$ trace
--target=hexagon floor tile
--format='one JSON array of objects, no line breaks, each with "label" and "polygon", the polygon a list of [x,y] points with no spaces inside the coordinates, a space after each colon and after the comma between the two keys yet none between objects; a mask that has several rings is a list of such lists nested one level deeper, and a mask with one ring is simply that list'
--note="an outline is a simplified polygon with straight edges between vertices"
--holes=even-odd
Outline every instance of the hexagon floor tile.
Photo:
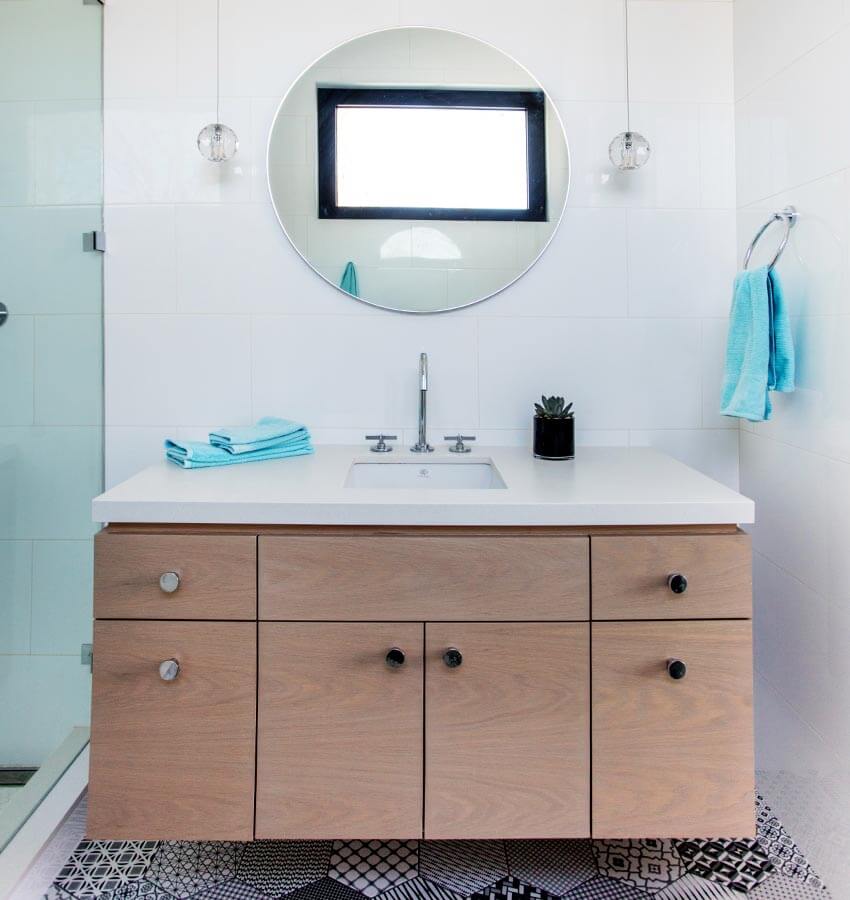
[{"label": "hexagon floor tile", "polygon": [[83,840],[76,848],[55,879],[54,884],[61,896],[62,892],[75,898],[98,898],[119,888],[128,882],[140,878],[148,868],[151,859],[159,847],[159,841],[93,841]]},{"label": "hexagon floor tile", "polygon": [[593,850],[600,874],[610,878],[623,880],[649,893],[661,891],[681,877],[685,873],[682,861],[672,841],[656,839],[623,839],[593,841]]},{"label": "hexagon floor tile", "polygon": [[587,840],[511,840],[505,842],[509,874],[523,882],[543,889],[551,894],[562,895],[598,874],[591,841]]},{"label": "hexagon floor tile", "polygon": [[655,895],[653,900],[741,900],[742,894],[723,885],[703,879],[693,875],[687,874]]},{"label": "hexagon floor tile", "polygon": [[144,877],[180,900],[185,900],[204,889],[208,889],[220,882],[234,880],[238,862],[246,844],[235,842],[213,842],[163,841],[151,860]]},{"label": "hexagon floor tile", "polygon": [[416,877],[418,873],[419,841],[334,841],[328,871],[329,877],[350,887],[367,897],[371,898],[405,881]]},{"label": "hexagon floor tile", "polygon": [[598,876],[585,882],[564,896],[570,900],[646,900],[650,895],[626,881],[609,878],[605,876]]},{"label": "hexagon floor tile", "polygon": [[328,872],[333,841],[257,841],[246,845],[237,867],[237,879],[272,897],[278,897],[323,878]]},{"label": "hexagon floor tile", "polygon": [[419,872],[423,877],[436,882],[464,896],[468,896],[500,881],[509,875],[504,841],[474,841],[423,841],[420,850]]},{"label": "hexagon floor tile", "polygon": [[442,885],[422,877],[417,877],[404,882],[384,893],[380,896],[380,900],[464,900],[461,895]]}]

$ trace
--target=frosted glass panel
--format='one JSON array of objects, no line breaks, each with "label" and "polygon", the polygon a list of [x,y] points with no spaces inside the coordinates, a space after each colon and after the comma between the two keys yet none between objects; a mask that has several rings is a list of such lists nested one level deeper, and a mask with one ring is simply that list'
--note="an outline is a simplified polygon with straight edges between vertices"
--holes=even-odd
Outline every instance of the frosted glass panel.
[{"label": "frosted glass panel", "polygon": [[492,109],[389,107],[344,107],[337,109],[337,205],[351,207],[382,207],[467,209],[527,209],[528,200],[527,118],[524,110]]},{"label": "frosted glass panel", "polygon": [[81,644],[91,642],[92,602],[92,537],[97,527],[90,521],[90,501],[103,484],[102,373],[102,254],[83,251],[83,233],[102,228],[101,6],[74,0],[0,1],[0,106],[6,150],[0,158],[0,297],[10,316],[0,330],[0,727],[0,761],[5,781],[26,781],[29,770],[42,769],[37,779],[21,786],[0,785],[0,851],[69,763],[66,739],[77,726],[88,727],[91,672],[81,661]]}]

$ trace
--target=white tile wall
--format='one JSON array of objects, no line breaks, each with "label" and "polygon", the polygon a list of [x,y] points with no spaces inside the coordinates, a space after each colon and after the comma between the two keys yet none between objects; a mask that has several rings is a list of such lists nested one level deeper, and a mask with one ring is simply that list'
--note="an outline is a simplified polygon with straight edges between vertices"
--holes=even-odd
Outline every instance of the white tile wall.
[{"label": "white tile wall", "polygon": [[[846,848],[850,745],[850,656],[850,564],[847,549],[850,538],[850,338],[848,177],[850,173],[850,5],[842,0],[738,0],[734,3],[738,220],[739,255],[768,214],[790,203],[798,207],[800,219],[778,268],[791,312],[798,365],[798,391],[776,399],[773,421],[746,426],[741,435],[741,489],[756,500],[755,622],[757,678],[757,763],[772,787],[771,803],[793,834],[802,835],[803,847],[835,896],[850,896],[850,860]],[[777,234],[775,229],[754,261],[763,263]],[[704,343],[717,337],[704,332]]]},{"label": "white tile wall", "polygon": [[[107,481],[112,484],[160,457],[164,435],[203,434],[204,427],[275,412],[305,418],[320,441],[358,441],[367,430],[392,427],[409,436],[414,423],[416,357],[424,349],[432,356],[434,434],[462,427],[495,442],[528,444],[531,401],[543,391],[563,393],[576,400],[580,443],[653,443],[729,482],[737,483],[737,431],[715,414],[723,327],[735,261],[733,98],[731,82],[732,26],[730,2],[632,0],[634,117],[654,145],[653,161],[631,177],[615,172],[607,161],[607,144],[625,125],[622,1],[618,0],[532,0],[520,6],[483,0],[327,0],[320,5],[272,0],[222,0],[222,116],[236,127],[242,146],[233,164],[211,168],[194,150],[195,135],[211,116],[215,0],[111,0],[105,9],[106,74],[105,173],[109,251],[106,257]],[[268,130],[281,96],[304,67],[340,42],[371,30],[400,24],[441,26],[472,34],[512,54],[546,86],[564,118],[572,156],[572,189],[566,216],[547,253],[530,272],[492,299],[456,314],[417,318],[376,310],[336,292],[310,271],[282,234],[267,198],[264,155]],[[422,283],[439,276],[450,294],[460,294],[471,273],[422,269]],[[392,42],[384,42],[375,65],[393,66]],[[426,233],[408,234],[403,239],[424,247]],[[344,49],[335,62],[344,73]],[[391,281],[391,269],[374,275]],[[289,164],[304,165],[300,152]]]}]

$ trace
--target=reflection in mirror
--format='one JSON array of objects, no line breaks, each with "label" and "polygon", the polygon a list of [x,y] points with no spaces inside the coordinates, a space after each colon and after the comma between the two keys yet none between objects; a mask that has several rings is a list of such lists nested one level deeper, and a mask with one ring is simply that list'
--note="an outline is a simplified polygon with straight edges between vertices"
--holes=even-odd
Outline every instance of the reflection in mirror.
[{"label": "reflection in mirror", "polygon": [[269,140],[269,184],[277,216],[296,249],[317,272],[333,284],[371,304],[408,312],[432,312],[457,308],[485,299],[514,281],[535,262],[556,229],[566,201],[569,178],[568,151],[560,120],[552,103],[524,68],[488,44],[453,32],[427,28],[395,28],[351,40],[319,60],[293,85],[278,110]]}]

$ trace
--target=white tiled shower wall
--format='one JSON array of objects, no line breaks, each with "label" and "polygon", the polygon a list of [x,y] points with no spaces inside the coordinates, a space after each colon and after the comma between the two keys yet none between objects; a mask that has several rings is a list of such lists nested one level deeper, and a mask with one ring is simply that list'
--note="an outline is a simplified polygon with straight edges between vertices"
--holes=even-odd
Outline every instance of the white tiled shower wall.
[{"label": "white tiled shower wall", "polygon": [[792,243],[779,265],[793,319],[798,363],[798,390],[777,400],[772,422],[745,427],[741,434],[741,489],[756,500],[758,522],[753,530],[755,565],[758,767],[767,773],[771,802],[837,898],[850,896],[850,511],[850,256],[850,3],[841,0],[738,0],[734,3],[738,221],[739,251],[770,212],[791,203],[801,212]]},{"label": "white tiled shower wall", "polygon": [[[607,163],[607,142],[624,127],[624,22],[622,0],[324,0],[314,3],[273,0],[221,0],[222,119],[237,130],[242,144],[235,162],[219,168],[203,162],[193,144],[199,128],[214,118],[215,0],[109,0],[105,8],[106,395],[107,483],[112,484],[160,457],[162,437],[204,435],[208,427],[277,413],[307,421],[319,441],[356,441],[375,428],[411,434],[415,421],[417,355],[424,349],[432,357],[432,436],[462,429],[494,442],[527,442],[532,399],[543,392],[562,393],[575,401],[581,442],[656,445],[735,486],[738,478],[738,428],[716,414],[722,350],[736,250],[731,0],[630,0],[633,122],[654,143],[653,163],[637,175],[620,176]],[[400,24],[443,26],[489,40],[527,66],[550,93],[563,116],[572,153],[572,187],[565,221],[543,259],[511,289],[463,312],[421,318],[372,309],[335,291],[308,269],[279,229],[266,193],[264,154],[268,128],[279,100],[302,69],[334,45],[366,31]]]}]

